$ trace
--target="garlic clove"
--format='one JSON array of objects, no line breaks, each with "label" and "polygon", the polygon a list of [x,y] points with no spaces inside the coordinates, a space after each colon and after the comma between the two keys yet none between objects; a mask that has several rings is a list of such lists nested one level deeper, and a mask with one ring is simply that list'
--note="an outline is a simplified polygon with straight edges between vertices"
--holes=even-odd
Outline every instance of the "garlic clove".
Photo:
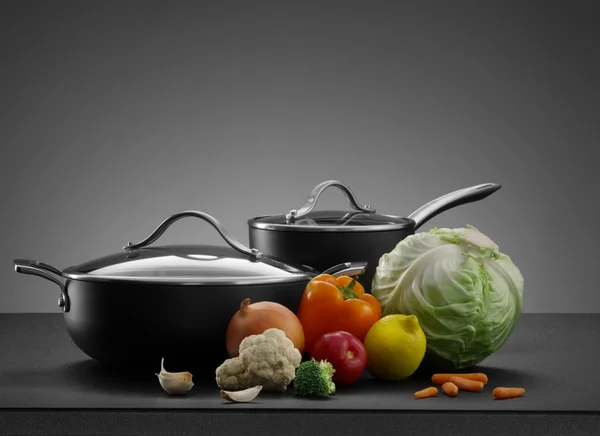
[{"label": "garlic clove", "polygon": [[165,377],[184,380],[190,382],[192,381],[192,374],[186,371],[187,372],[167,372],[164,367],[164,358],[162,358],[161,361],[161,370],[160,374]]},{"label": "garlic clove", "polygon": [[194,385],[192,381],[192,374],[188,372],[167,372],[164,368],[164,358],[161,359],[161,370],[159,374],[155,374],[158,378],[161,385],[166,392],[170,394],[183,394],[189,391]]},{"label": "garlic clove", "polygon": [[234,402],[249,402],[253,400],[259,394],[262,389],[262,385],[258,385],[251,388],[239,391],[229,391],[221,390],[220,392],[222,397],[227,400]]},{"label": "garlic clove", "polygon": [[156,374],[163,389],[168,393],[173,395],[177,395],[184,394],[190,390],[194,386],[194,382],[189,382],[185,380],[169,378],[164,376],[160,374]]}]

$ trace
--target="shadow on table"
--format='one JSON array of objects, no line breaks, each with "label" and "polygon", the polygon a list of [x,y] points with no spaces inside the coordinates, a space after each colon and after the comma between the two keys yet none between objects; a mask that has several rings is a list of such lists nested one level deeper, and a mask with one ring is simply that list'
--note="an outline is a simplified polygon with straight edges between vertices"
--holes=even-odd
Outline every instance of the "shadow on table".
[{"label": "shadow on table", "polygon": [[[6,387],[22,385],[53,387],[68,386],[74,389],[106,395],[128,394],[138,396],[151,396],[164,393],[155,374],[161,368],[143,368],[139,369],[111,367],[100,363],[92,359],[86,359],[39,370],[31,369],[8,370],[0,373],[0,385]],[[357,384],[347,386],[337,385],[337,393],[359,393],[366,389],[380,392],[409,391],[416,391],[432,385],[431,376],[436,372],[426,368],[419,368],[412,376],[405,380],[392,382],[380,380],[370,376],[366,370]],[[475,366],[457,372],[482,372],[488,375],[490,387],[505,386],[525,386],[532,387],[546,382],[544,375],[531,370],[481,366]],[[214,378],[214,368],[190,368],[195,386],[186,396],[218,395],[218,390]],[[270,398],[286,396],[290,393],[269,393]],[[165,362],[165,367],[169,370],[169,366]]]},{"label": "shadow on table", "polygon": [[532,370],[492,367],[480,365],[457,371],[437,371],[426,368],[420,368],[407,379],[398,381],[388,381],[380,380],[371,376],[366,371],[361,378],[360,382],[356,386],[340,387],[341,390],[349,391],[363,389],[375,389],[381,392],[391,392],[400,389],[404,391],[417,391],[433,385],[431,380],[432,374],[449,372],[456,373],[471,373],[478,372],[485,373],[488,377],[488,387],[494,388],[499,386],[512,387],[528,386],[531,387],[545,383],[547,381],[544,375]]},{"label": "shadow on table", "polygon": [[[156,394],[164,392],[155,374],[160,371],[160,366],[154,370],[146,368],[137,371],[131,368],[120,368],[108,366],[91,359],[59,365],[42,370],[26,369],[3,371],[0,375],[0,384],[4,386],[16,385],[49,386],[62,386],[67,385],[73,388],[105,394],[121,394],[126,393],[136,395]],[[187,395],[193,395],[199,387],[209,387],[216,390],[214,379],[214,369],[204,369],[205,372],[200,374],[192,372],[196,389],[192,389]]]}]

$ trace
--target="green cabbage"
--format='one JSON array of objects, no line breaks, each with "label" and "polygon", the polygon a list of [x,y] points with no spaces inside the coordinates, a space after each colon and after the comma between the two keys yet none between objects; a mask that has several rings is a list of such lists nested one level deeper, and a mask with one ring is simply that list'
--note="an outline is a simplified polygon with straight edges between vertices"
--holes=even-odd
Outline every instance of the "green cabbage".
[{"label": "green cabbage", "polygon": [[524,281],[519,270],[508,256],[500,252],[498,246],[492,240],[469,224],[467,228],[451,229],[435,229],[412,235],[399,242],[393,250],[380,258],[372,284],[372,294],[382,303],[383,315],[396,314],[411,314],[417,317],[427,339],[427,349],[423,364],[441,369],[457,370],[478,364],[502,346],[513,331],[522,310]]}]

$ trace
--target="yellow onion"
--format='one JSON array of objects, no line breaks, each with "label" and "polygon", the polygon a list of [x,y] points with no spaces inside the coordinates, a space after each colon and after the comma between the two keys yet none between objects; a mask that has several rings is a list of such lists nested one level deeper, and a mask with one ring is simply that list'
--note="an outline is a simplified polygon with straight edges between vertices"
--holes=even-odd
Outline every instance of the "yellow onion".
[{"label": "yellow onion", "polygon": [[251,335],[261,334],[266,330],[270,328],[276,328],[282,330],[302,354],[304,350],[304,332],[301,324],[298,318],[290,309],[276,302],[264,301],[253,303],[247,298],[241,302],[240,309],[234,314],[229,323],[226,335],[226,346],[229,357],[237,357],[239,354],[239,345],[244,338]]}]

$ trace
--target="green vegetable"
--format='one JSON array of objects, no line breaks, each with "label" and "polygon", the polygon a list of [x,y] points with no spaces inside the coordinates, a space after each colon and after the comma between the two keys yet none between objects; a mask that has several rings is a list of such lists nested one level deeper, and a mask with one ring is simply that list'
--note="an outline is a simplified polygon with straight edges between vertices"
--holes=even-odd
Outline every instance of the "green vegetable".
[{"label": "green vegetable", "polygon": [[372,283],[372,293],[382,304],[383,316],[391,314],[416,315],[427,339],[427,350],[423,361],[424,365],[451,370],[462,369],[479,363],[503,345],[514,329],[523,307],[524,280],[519,270],[508,256],[500,252],[498,246],[488,237],[470,225],[466,228],[450,229],[433,229],[428,232],[414,234],[399,242],[393,250],[381,257]]},{"label": "green vegetable", "polygon": [[296,394],[300,396],[326,397],[335,392],[336,388],[332,378],[335,371],[331,363],[326,360],[322,360],[318,362],[313,358],[302,363],[296,368],[296,373],[294,381],[294,389]]}]

